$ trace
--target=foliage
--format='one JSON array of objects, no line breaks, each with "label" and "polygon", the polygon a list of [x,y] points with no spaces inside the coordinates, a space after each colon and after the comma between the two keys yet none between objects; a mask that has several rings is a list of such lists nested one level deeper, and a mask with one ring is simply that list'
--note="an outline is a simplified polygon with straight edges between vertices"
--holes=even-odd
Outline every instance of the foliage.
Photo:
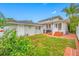
[{"label": "foliage", "polygon": [[78,17],[79,11],[79,6],[76,4],[70,4],[70,6],[64,9],[65,14],[66,13],[70,20],[70,23],[68,27],[69,27],[69,32],[71,33],[75,33],[76,31],[76,26],[78,25],[79,21],[79,15]]},{"label": "foliage", "polygon": [[16,37],[16,32],[14,31],[9,31],[5,32],[5,35],[3,36],[4,37],[0,39],[0,55],[7,56],[57,56],[64,55],[64,49],[69,46],[70,47],[75,48],[75,44],[74,40],[70,40],[59,38],[52,38],[54,37],[51,38],[44,35],[39,34],[41,35],[37,35],[26,37]]},{"label": "foliage", "polygon": [[5,25],[5,19],[4,15],[0,12],[0,27]]},{"label": "foliage", "polygon": [[67,16],[71,17],[76,15],[79,14],[79,10],[78,12],[79,6],[76,4],[72,4],[74,3],[70,4],[71,5],[63,10],[65,13],[66,11]]},{"label": "foliage", "polygon": [[3,26],[4,24],[4,19],[2,18],[0,18],[0,26]]},{"label": "foliage", "polygon": [[[16,32],[14,31],[8,30],[10,31],[6,31],[3,37],[3,38],[0,39],[0,55],[5,55],[3,56],[8,55],[17,55],[15,56],[20,55],[26,55],[27,51],[27,50],[29,47],[30,43],[29,45],[27,44],[31,42],[30,41],[30,40],[24,38],[26,37],[18,37],[17,39],[16,34]],[[28,48],[26,47],[28,46]]]},{"label": "foliage", "polygon": [[6,26],[6,21],[4,20],[6,20],[2,12],[0,12],[0,28],[4,28],[5,24]]},{"label": "foliage", "polygon": [[72,33],[76,33],[76,27],[79,23],[79,17],[75,16],[74,16],[70,18],[71,20],[70,24],[69,25],[69,31]]}]

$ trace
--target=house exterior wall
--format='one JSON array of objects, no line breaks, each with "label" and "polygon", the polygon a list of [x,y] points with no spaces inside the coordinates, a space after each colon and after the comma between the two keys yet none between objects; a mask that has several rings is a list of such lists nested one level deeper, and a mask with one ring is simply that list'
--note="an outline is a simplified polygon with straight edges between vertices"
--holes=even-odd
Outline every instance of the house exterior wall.
[{"label": "house exterior wall", "polygon": [[17,30],[16,28],[17,36],[25,36],[23,35],[27,36],[37,34],[41,34],[42,32],[41,28],[40,31],[38,28],[37,30],[35,26],[29,26],[21,25],[17,25]]},{"label": "house exterior wall", "polygon": [[61,22],[60,21],[61,25],[61,30],[58,30],[58,26],[56,29],[56,24],[60,23],[58,22],[54,22],[56,23],[51,23],[51,28],[47,29],[46,26],[46,25],[45,23],[42,27],[42,32],[44,30],[51,30],[53,34],[56,32],[63,32],[63,34],[66,34],[68,32],[68,28],[67,23]]},{"label": "house exterior wall", "polygon": [[[42,25],[40,29],[37,28],[36,30],[36,26],[32,26],[28,27],[30,26],[20,25],[15,25],[7,26],[6,25],[5,30],[9,30],[7,29],[12,30],[16,30],[17,34],[17,36],[22,36],[27,35],[25,36],[37,34],[42,34],[43,32],[43,30],[49,30],[46,28],[46,24]],[[66,23],[62,22],[61,21],[62,26],[61,30],[57,30],[59,29],[55,27],[55,24],[59,24],[57,23],[51,23],[51,28],[48,28],[52,31],[53,35],[55,32],[63,32],[63,34],[66,34],[68,32],[68,28]]]},{"label": "house exterior wall", "polygon": [[57,30],[59,29],[55,27],[55,24],[58,24],[56,23],[55,22],[52,26],[53,26],[52,29],[53,27],[52,31],[54,35],[55,32],[63,32],[63,34],[66,34],[68,32],[68,28],[66,23],[62,22],[61,23],[61,30]]},{"label": "house exterior wall", "polygon": [[[54,23],[52,24],[52,33],[53,33],[53,36],[55,32],[64,32],[62,31],[62,25],[61,25],[61,30],[58,30],[58,27],[56,27],[56,24],[58,24],[58,23]],[[62,23],[61,24],[62,24]]]},{"label": "house exterior wall", "polygon": [[17,25],[16,28],[16,35],[19,36],[24,36],[25,34],[24,30],[24,26],[22,25]]},{"label": "house exterior wall", "polygon": [[63,23],[62,26],[62,30],[64,34],[67,34],[68,32],[68,25],[65,23]]},{"label": "house exterior wall", "polygon": [[40,26],[40,30],[38,27],[37,30],[35,26],[35,34],[42,34],[43,32],[42,26]]},{"label": "house exterior wall", "polygon": [[8,25],[10,26],[6,26],[5,25],[4,30],[16,30],[16,25]]}]

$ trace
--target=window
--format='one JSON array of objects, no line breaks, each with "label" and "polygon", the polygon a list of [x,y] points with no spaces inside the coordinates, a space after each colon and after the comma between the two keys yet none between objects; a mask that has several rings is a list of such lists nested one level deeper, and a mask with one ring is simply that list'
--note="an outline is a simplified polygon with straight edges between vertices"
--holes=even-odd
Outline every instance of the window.
[{"label": "window", "polygon": [[39,31],[41,29],[40,25],[39,27]]},{"label": "window", "polygon": [[62,24],[60,22],[58,25],[58,30],[62,30],[61,29]]},{"label": "window", "polygon": [[46,24],[46,28],[49,29],[47,28],[51,28],[51,24]]},{"label": "window", "polygon": [[48,24],[46,24],[46,28],[48,28]]},{"label": "window", "polygon": [[55,24],[56,29],[57,28],[57,24]]},{"label": "window", "polygon": [[28,26],[30,30],[31,27],[32,26]]},{"label": "window", "polygon": [[51,24],[49,24],[49,28],[51,28]]},{"label": "window", "polygon": [[45,33],[45,30],[43,30],[43,33]]},{"label": "window", "polygon": [[37,31],[37,26],[36,29]]},{"label": "window", "polygon": [[38,29],[40,30],[42,28],[39,26],[35,28]]}]

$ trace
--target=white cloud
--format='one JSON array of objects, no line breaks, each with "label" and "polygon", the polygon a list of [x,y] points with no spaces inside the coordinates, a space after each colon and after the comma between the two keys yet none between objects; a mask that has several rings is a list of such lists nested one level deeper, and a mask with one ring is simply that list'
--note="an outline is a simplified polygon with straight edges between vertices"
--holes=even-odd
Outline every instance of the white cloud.
[{"label": "white cloud", "polygon": [[52,14],[55,14],[56,12],[57,11],[53,11]]}]

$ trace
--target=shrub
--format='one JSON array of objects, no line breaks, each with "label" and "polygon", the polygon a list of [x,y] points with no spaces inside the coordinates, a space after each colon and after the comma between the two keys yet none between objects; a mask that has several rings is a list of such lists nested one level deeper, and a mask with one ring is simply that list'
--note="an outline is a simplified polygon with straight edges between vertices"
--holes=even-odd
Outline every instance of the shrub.
[{"label": "shrub", "polygon": [[17,55],[15,56],[22,55],[26,55],[27,53],[28,48],[30,47],[30,42],[31,42],[27,37],[27,39],[24,37],[16,37],[16,32],[14,31],[8,30],[10,31],[6,31],[3,36],[0,40],[0,55],[5,55],[3,56],[8,55]]}]

